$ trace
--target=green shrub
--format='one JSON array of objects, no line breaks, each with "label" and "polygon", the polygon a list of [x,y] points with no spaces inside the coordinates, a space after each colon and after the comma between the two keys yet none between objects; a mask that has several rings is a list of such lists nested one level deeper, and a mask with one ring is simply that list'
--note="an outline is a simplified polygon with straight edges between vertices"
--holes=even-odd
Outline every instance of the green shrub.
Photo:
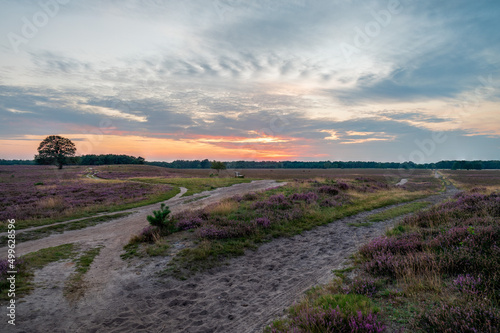
[{"label": "green shrub", "polygon": [[149,215],[147,217],[148,222],[153,226],[158,227],[162,232],[171,233],[176,231],[175,222],[169,218],[170,211],[169,207],[162,203],[159,211],[153,211],[153,216]]}]

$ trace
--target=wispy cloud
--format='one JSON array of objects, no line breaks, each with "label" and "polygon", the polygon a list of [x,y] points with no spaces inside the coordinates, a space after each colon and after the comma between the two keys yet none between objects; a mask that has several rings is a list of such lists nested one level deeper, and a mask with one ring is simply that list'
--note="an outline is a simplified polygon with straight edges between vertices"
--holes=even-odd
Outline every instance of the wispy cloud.
[{"label": "wispy cloud", "polygon": [[[82,134],[92,131],[114,139],[99,146],[120,150],[115,137],[129,138],[130,145],[140,147],[139,137],[157,146],[173,144],[197,153],[207,148],[222,157],[240,154],[240,158],[397,160],[416,147],[415,141],[426,140],[439,130],[448,133],[448,138],[428,159],[436,160],[451,157],[449,149],[465,149],[464,158],[481,155],[494,158],[498,152],[495,144],[500,136],[500,64],[497,59],[500,52],[500,4],[496,1],[417,1],[401,0],[399,10],[381,21],[388,11],[388,2],[383,0],[310,2],[304,0],[284,1],[203,1],[163,2],[144,0],[69,2],[34,38],[28,38],[19,53],[14,53],[8,39],[0,39],[0,138],[7,140],[53,133]],[[0,31],[22,34],[22,17],[42,9],[34,2],[16,1],[0,7]],[[158,149],[150,155],[161,160],[187,156],[182,149]],[[347,59],[340,46],[347,43],[357,50]],[[376,33],[365,30],[379,26]]]}]

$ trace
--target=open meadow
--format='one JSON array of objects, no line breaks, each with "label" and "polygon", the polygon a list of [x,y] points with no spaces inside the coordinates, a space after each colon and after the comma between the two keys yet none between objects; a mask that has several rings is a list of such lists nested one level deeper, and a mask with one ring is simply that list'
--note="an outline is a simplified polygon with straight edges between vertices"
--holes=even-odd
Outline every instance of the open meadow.
[{"label": "open meadow", "polygon": [[[100,212],[112,212],[146,205],[166,200],[179,193],[179,186],[190,187],[191,193],[195,193],[204,189],[212,189],[222,186],[226,186],[246,181],[247,180],[230,179],[223,181],[216,179],[205,179],[199,178],[195,181],[187,181],[194,176],[181,173],[173,173],[164,168],[144,165],[118,165],[112,166],[89,167],[85,166],[68,166],[60,170],[53,166],[0,166],[0,188],[3,194],[0,203],[0,218],[4,221],[11,218],[15,218],[17,222],[17,228],[44,225],[74,218],[87,217]],[[172,179],[172,182],[144,182],[132,181],[131,178],[143,179],[138,177],[154,177],[164,179]],[[4,226],[0,226],[0,230],[6,230]],[[186,182],[178,181],[185,178]]]},{"label": "open meadow", "polygon": [[496,191],[500,190],[500,170],[443,170],[442,174],[446,177],[452,182],[459,188],[464,190],[476,192],[486,191]]}]

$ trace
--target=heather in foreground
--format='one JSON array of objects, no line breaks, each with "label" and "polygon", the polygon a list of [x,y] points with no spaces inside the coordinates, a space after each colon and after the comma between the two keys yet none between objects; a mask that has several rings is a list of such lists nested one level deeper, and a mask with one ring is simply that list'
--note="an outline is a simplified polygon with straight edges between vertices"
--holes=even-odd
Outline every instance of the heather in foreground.
[{"label": "heather in foreground", "polygon": [[[297,305],[288,310],[288,317],[275,321],[265,332],[382,332],[386,331],[417,332],[498,332],[500,328],[499,296],[500,292],[500,227],[498,223],[500,216],[500,194],[459,193],[453,200],[406,218],[385,236],[373,240],[361,248],[350,271],[354,270],[356,278],[346,277],[346,270],[335,272],[340,278],[331,285],[318,288]],[[366,303],[347,302],[343,306],[331,301],[326,305],[321,299],[340,299],[350,295],[366,297]],[[366,304],[372,305],[367,310]]]}]

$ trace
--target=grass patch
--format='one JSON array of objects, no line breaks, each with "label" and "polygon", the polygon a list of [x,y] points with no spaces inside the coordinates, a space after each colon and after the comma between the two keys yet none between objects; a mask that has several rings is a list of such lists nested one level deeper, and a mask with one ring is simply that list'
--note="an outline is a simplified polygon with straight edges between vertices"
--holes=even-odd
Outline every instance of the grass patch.
[{"label": "grass patch", "polygon": [[124,246],[125,253],[121,254],[120,257],[124,260],[129,259],[135,256],[138,256],[139,253],[138,252],[140,244],[141,243],[136,242],[132,242]]},{"label": "grass patch", "polygon": [[427,202],[414,202],[396,207],[388,209],[384,211],[374,214],[370,215],[369,220],[371,222],[378,222],[383,221],[397,217],[403,215],[415,212],[427,207],[430,205],[430,202]]},{"label": "grass patch", "polygon": [[[16,275],[16,290],[15,294],[16,298],[22,297],[30,292],[33,288],[32,282],[34,275],[33,271],[36,269],[40,269],[50,263],[65,259],[72,258],[75,254],[75,247],[73,243],[42,249],[38,251],[27,254],[18,258],[16,269],[18,273]],[[6,300],[11,298],[8,295],[9,285],[6,279],[7,275],[6,271],[2,271],[0,283],[0,300]]]},{"label": "grass patch", "polygon": [[134,178],[131,180],[152,184],[168,184],[187,188],[187,192],[182,196],[187,196],[205,191],[213,190],[217,188],[231,186],[235,184],[248,183],[252,181],[252,179],[230,178]]},{"label": "grass patch", "polygon": [[410,229],[409,227],[401,224],[399,224],[386,231],[386,236],[398,236],[403,234],[409,231]]},{"label": "grass patch", "polygon": [[286,310],[287,317],[282,319],[276,320],[269,326],[265,328],[264,333],[305,332],[317,333],[324,332],[381,332],[385,327],[377,318],[377,314],[380,310],[373,300],[366,296],[354,293],[347,294],[342,292],[339,284],[333,283],[325,286],[314,288],[306,294],[302,301]]},{"label": "grass patch", "polygon": [[102,247],[99,246],[86,251],[79,256],[75,263],[75,271],[70,277],[67,281],[65,285],[64,292],[65,296],[73,300],[78,298],[82,296],[84,291],[83,278],[85,274],[90,268],[90,266],[97,255],[99,254]]},{"label": "grass patch", "polygon": [[[130,212],[125,213],[120,213],[89,218],[77,221],[55,225],[42,228],[34,230],[16,233],[16,242],[18,243],[44,238],[56,233],[62,233],[66,231],[83,229],[89,227],[102,223],[106,222],[133,214]],[[4,246],[7,245],[8,240],[7,236],[0,236],[0,246]]]},{"label": "grass patch", "polygon": [[349,267],[348,267],[341,269],[332,270],[332,273],[336,276],[340,278],[341,280],[345,280],[345,273],[349,273],[353,271],[356,268],[353,266]]},{"label": "grass patch", "polygon": [[165,256],[168,252],[170,248],[170,244],[164,239],[162,239],[152,245],[148,246],[146,249],[146,253],[150,256]]}]

